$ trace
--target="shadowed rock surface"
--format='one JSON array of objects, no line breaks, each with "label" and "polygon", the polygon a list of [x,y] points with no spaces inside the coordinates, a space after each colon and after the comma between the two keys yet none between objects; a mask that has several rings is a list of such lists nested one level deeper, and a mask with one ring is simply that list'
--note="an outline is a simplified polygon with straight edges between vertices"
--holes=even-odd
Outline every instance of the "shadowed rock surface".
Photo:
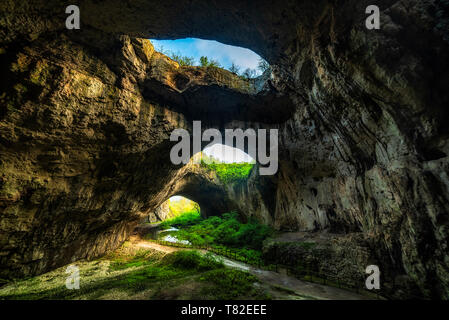
[{"label": "shadowed rock surface", "polygon": [[[365,24],[367,1],[294,1],[278,4],[268,1],[229,1],[225,3],[178,1],[79,1],[82,30],[65,30],[65,5],[58,1],[7,1],[0,3],[0,83],[0,277],[15,277],[41,273],[78,259],[97,256],[119,245],[144,213],[155,209],[168,198],[188,169],[172,165],[169,160],[170,134],[175,127],[191,130],[191,120],[202,120],[204,125],[224,127],[233,120],[245,127],[279,128],[279,171],[274,177],[262,178],[252,174],[246,186],[235,186],[226,193],[238,203],[242,215],[255,216],[279,229],[338,233],[357,244],[363,241],[384,274],[399,279],[408,292],[425,297],[449,298],[448,212],[449,206],[448,154],[449,150],[448,113],[448,2],[442,0],[376,1],[381,10],[381,30],[366,30]],[[273,71],[260,86],[243,82],[229,72],[211,69],[182,67],[155,51],[144,38],[174,39],[185,37],[211,39],[252,49],[269,61]],[[354,259],[355,269],[363,275],[366,266]]]}]

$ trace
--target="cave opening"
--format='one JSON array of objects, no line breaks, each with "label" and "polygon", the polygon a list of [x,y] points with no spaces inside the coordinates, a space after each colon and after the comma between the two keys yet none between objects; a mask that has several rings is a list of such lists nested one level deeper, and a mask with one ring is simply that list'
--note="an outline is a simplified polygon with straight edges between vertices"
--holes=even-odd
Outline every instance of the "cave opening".
[{"label": "cave opening", "polygon": [[236,211],[230,210],[217,215],[205,217],[200,214],[201,210],[200,204],[182,195],[171,196],[157,210],[159,221],[149,220],[141,224],[136,230],[139,235],[139,241],[148,241],[162,245],[194,249],[205,249],[210,251],[219,250],[232,251],[235,259],[247,262],[251,260],[260,260],[262,256],[263,241],[274,234],[274,229],[262,223],[256,219],[250,219],[244,220]]},{"label": "cave opening", "polygon": [[[3,7],[20,13],[20,19],[2,19],[1,52],[5,89],[0,96],[2,128],[1,176],[2,246],[0,278],[13,278],[39,274],[86,257],[95,257],[117,247],[125,240],[143,208],[152,209],[170,195],[202,195],[200,214],[210,218],[216,212],[229,212],[222,186],[199,175],[185,175],[178,190],[162,190],[177,171],[159,160],[168,153],[166,134],[168,126],[182,127],[192,119],[203,120],[208,127],[237,123],[279,126],[282,163],[276,177],[258,177],[247,194],[234,192],[245,205],[244,215],[260,217],[280,231],[310,232],[321,237],[335,226],[343,226],[333,241],[311,245],[302,234],[285,236],[294,245],[272,244],[273,251],[282,257],[300,258],[317,246],[322,262],[320,269],[343,275],[348,281],[364,285],[359,278],[369,263],[382,265],[382,288],[400,298],[416,292],[422,296],[448,297],[447,220],[447,134],[443,129],[447,100],[447,41],[440,1],[416,2],[409,6],[400,1],[391,1],[381,12],[387,28],[383,31],[364,30],[364,2],[319,1],[310,5],[306,0],[280,7],[269,0],[257,4],[237,0],[230,4],[192,1],[167,3],[154,8],[154,1],[119,2],[101,1],[88,1],[82,7],[82,30],[64,30],[61,7],[54,1],[41,1],[42,16],[25,2]],[[252,48],[272,63],[274,72],[268,82],[244,81],[218,68],[181,68],[174,62],[153,52],[139,39],[203,37]],[[398,294],[388,287],[399,283]]]},{"label": "cave opening", "polygon": [[170,219],[176,218],[184,214],[189,214],[200,215],[200,205],[196,202],[188,198],[181,195],[174,195],[162,203],[159,207],[146,217],[145,222],[150,223],[160,223]]},{"label": "cave opening", "polygon": [[229,45],[213,40],[207,40],[196,38],[182,38],[184,39],[166,40],[149,39],[158,52],[162,53],[178,63],[182,66],[190,66],[215,67],[227,70],[245,79],[252,79],[260,76],[266,71],[271,69],[269,63],[255,52],[247,48]]},{"label": "cave opening", "polygon": [[[188,173],[177,181],[170,197],[147,216],[137,230],[142,238],[185,245],[210,245],[219,243],[228,245],[238,243],[244,246],[246,241],[252,249],[262,247],[261,239],[254,238],[254,234],[248,234],[244,240],[240,234],[247,231],[239,231],[241,226],[248,223],[253,224],[259,228],[259,222],[248,219],[241,215],[235,201],[229,194],[230,190],[246,183],[256,162],[251,156],[240,149],[217,143],[206,147],[200,152],[194,155],[186,166]],[[223,229],[229,229],[224,236]]]},{"label": "cave opening", "polygon": [[207,146],[201,153],[202,160],[206,162],[211,162],[228,164],[237,163],[246,163],[255,164],[256,160],[247,153],[238,148],[233,147],[223,144],[218,143],[211,146]]},{"label": "cave opening", "polygon": [[154,239],[172,243],[190,244],[190,241],[183,239],[179,239],[177,236],[180,227],[190,225],[195,223],[201,219],[200,210],[200,206],[198,203],[180,195],[176,195],[171,197],[167,200],[157,209],[157,217],[162,220],[156,232],[151,234],[152,238]]}]

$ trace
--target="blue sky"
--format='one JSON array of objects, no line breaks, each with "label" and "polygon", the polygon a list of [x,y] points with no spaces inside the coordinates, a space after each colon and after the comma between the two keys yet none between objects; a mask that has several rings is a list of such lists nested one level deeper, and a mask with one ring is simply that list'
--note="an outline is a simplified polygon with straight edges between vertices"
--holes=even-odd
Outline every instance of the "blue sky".
[{"label": "blue sky", "polygon": [[228,45],[223,44],[217,41],[205,40],[194,38],[185,38],[187,39],[167,40],[151,40],[156,50],[160,49],[162,45],[164,51],[171,51],[175,53],[180,52],[182,55],[194,57],[198,65],[199,58],[202,56],[208,56],[208,57],[218,61],[224,68],[229,68],[233,62],[241,68],[241,72],[247,68],[256,69],[258,76],[260,72],[257,68],[260,56],[250,50],[245,48]]}]

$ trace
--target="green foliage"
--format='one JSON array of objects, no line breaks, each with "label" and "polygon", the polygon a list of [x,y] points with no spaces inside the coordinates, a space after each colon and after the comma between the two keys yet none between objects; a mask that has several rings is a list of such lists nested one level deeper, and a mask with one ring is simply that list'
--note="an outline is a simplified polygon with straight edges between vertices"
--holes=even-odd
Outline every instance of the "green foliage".
[{"label": "green foliage", "polygon": [[227,269],[219,269],[209,272],[200,278],[200,280],[211,282],[216,285],[211,288],[206,288],[202,291],[207,294],[213,294],[218,299],[226,300],[233,299],[243,296],[247,296],[256,295],[256,290],[253,284],[259,281],[255,276],[239,270]]},{"label": "green foliage", "polygon": [[138,252],[135,256],[130,259],[128,263],[120,264],[117,268],[117,261],[111,264],[110,270],[119,270],[142,266],[142,268],[138,268],[125,274],[124,278],[120,279],[118,285],[124,285],[135,291],[144,290],[153,282],[166,281],[178,278],[182,278],[188,276],[201,272],[223,268],[223,264],[210,254],[202,255],[197,251],[178,251],[168,255],[161,259],[157,260],[152,259],[144,260],[147,255],[143,255]]},{"label": "green foliage", "polygon": [[177,62],[182,66],[194,66],[195,64],[195,59],[194,57],[184,56],[179,52],[177,53],[170,52],[168,55],[171,59]]},{"label": "green foliage", "polygon": [[164,264],[165,263],[179,269],[194,270],[202,271],[211,270],[224,267],[223,263],[217,260],[212,254],[208,253],[203,256],[198,251],[192,250],[188,251],[179,251],[174,253],[164,260]]},{"label": "green foliage", "polygon": [[111,262],[110,266],[110,270],[116,271],[117,270],[121,270],[133,267],[139,267],[145,265],[150,264],[155,261],[150,257],[149,252],[148,250],[139,250],[135,255],[130,258],[124,257],[118,257]]},{"label": "green foliage", "polygon": [[171,227],[171,226],[176,227],[187,226],[192,225],[198,223],[201,219],[200,213],[197,211],[187,211],[189,212],[185,212],[174,218],[163,221],[160,226],[165,229]]},{"label": "green foliage", "polygon": [[[150,299],[167,299],[167,291],[172,296],[173,292],[177,292],[174,298],[180,297],[190,299],[203,298],[206,292],[208,299],[220,299],[226,296],[230,298],[264,298],[263,293],[254,288],[251,284],[257,281],[254,277],[248,274],[225,269],[222,263],[218,261],[210,254],[202,255],[196,251],[180,251],[165,255],[153,250],[139,250],[135,252],[133,247],[124,246],[119,251],[95,261],[79,263],[83,279],[79,290],[67,290],[63,284],[67,276],[65,267],[61,268],[50,273],[6,285],[0,289],[0,299],[105,299],[142,298],[141,294]],[[186,290],[185,283],[190,288],[202,288],[197,293]]]},{"label": "green foliage", "polygon": [[[234,212],[223,214],[221,217],[215,216],[205,219],[194,220],[197,223],[183,228],[176,233],[178,239],[186,240],[195,245],[212,245],[219,246],[221,245],[238,248],[241,255],[253,260],[260,255],[252,250],[261,250],[263,241],[273,233],[271,228],[256,221],[252,220],[247,223],[242,223],[238,221],[238,214]],[[167,225],[174,225],[173,221]]]},{"label": "green foliage", "polygon": [[196,62],[194,57],[185,56],[179,51],[175,53],[169,50],[165,50],[163,46],[159,46],[161,47],[156,48],[157,51],[169,57],[173,60],[177,62],[182,66],[194,66]]},{"label": "green foliage", "polygon": [[184,197],[180,197],[179,199],[175,199],[171,198],[167,200],[170,212],[169,215],[170,218],[174,218],[180,215],[189,212],[191,212],[193,215],[195,212],[200,213],[200,209],[199,205],[195,202],[188,199]]},{"label": "green foliage", "polygon": [[118,285],[125,285],[135,290],[143,290],[150,282],[169,280],[187,276],[201,272],[212,270],[225,267],[224,265],[211,254],[202,255],[197,251],[177,251],[162,258],[159,256],[152,256],[150,251],[140,250],[133,256],[119,256],[119,258],[112,261],[109,267],[111,271],[124,270],[131,268],[135,268],[126,273],[124,277],[120,279]]},{"label": "green foliage", "polygon": [[149,281],[157,281],[173,279],[174,278],[188,275],[188,273],[183,270],[178,270],[174,268],[167,266],[151,265],[141,269],[126,274],[125,278],[120,283],[130,286],[138,286],[138,288],[142,288],[142,284]]},{"label": "green foliage", "polygon": [[209,58],[205,56],[201,56],[200,59],[200,65],[203,67],[217,67],[217,68],[221,67],[220,63],[217,61]]},{"label": "green foliage", "polygon": [[215,171],[221,182],[225,183],[225,184],[243,181],[247,179],[254,165],[253,163],[209,163],[202,160],[201,165]]}]

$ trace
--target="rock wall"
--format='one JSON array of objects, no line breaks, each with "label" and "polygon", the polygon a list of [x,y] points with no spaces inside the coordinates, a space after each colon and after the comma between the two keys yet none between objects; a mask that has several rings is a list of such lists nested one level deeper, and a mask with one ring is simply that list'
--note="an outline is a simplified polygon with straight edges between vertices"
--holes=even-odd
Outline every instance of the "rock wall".
[{"label": "rock wall", "polygon": [[[124,37],[112,39],[100,57],[76,42],[65,39],[41,39],[22,43],[18,46],[10,44],[3,47],[2,62],[2,109],[0,133],[1,137],[1,204],[2,212],[0,237],[2,276],[16,276],[41,272],[76,259],[91,256],[90,250],[98,255],[118,245],[132,228],[129,224],[140,219],[139,209],[148,205],[157,185],[167,184],[176,171],[164,164],[169,158],[165,150],[169,148],[168,138],[172,129],[183,126],[183,117],[144,100],[136,83],[153,50],[150,45]],[[136,54],[135,49],[145,53],[140,57]],[[111,61],[118,63],[107,65]]]},{"label": "rock wall", "polygon": [[[381,10],[381,30],[366,30],[364,21],[369,1],[299,1],[277,4],[271,1],[229,1],[225,3],[177,1],[135,1],[131,4],[119,1],[80,1],[83,29],[74,31],[65,30],[65,6],[58,1],[36,1],[18,2],[7,0],[0,3],[0,36],[1,71],[0,114],[1,182],[0,203],[1,217],[0,256],[1,276],[17,276],[42,272],[72,260],[98,254],[117,245],[126,234],[126,227],[165,201],[184,171],[168,162],[169,134],[175,128],[190,128],[190,119],[201,120],[207,125],[224,128],[229,120],[240,120],[250,127],[254,125],[278,128],[280,132],[280,164],[277,176],[264,179],[252,177],[247,185],[227,190],[242,205],[241,210],[283,230],[328,230],[345,234],[360,233],[385,272],[404,277],[416,284],[422,296],[449,298],[448,224],[449,194],[448,168],[449,136],[446,122],[448,118],[448,2],[441,0],[388,0],[376,1]],[[179,38],[188,36],[216,40],[253,49],[270,62],[273,72],[262,88],[245,87],[229,74],[183,69],[138,38]],[[229,112],[208,109],[230,97]],[[211,99],[221,93],[225,99]]]}]

